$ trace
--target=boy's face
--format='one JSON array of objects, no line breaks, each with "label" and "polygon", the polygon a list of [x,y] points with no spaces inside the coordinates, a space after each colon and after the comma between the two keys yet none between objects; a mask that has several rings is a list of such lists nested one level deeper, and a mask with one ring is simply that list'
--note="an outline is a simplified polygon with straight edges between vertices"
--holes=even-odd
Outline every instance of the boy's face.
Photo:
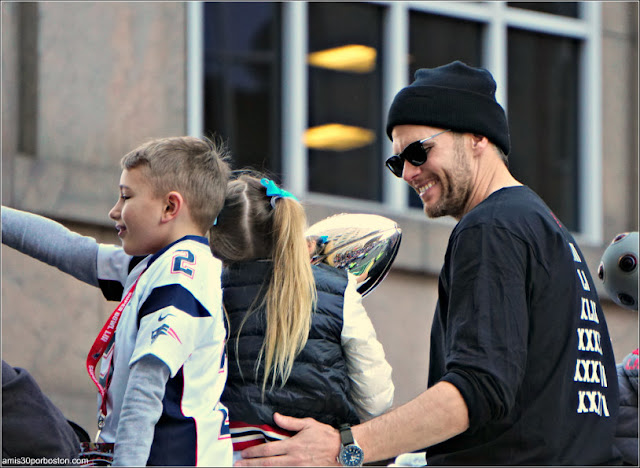
[{"label": "boy's face", "polygon": [[164,237],[161,220],[165,205],[162,198],[155,196],[153,189],[146,176],[146,168],[141,167],[130,169],[123,169],[120,180],[120,196],[116,204],[109,213],[109,217],[114,220],[125,252],[130,255],[146,255],[154,253],[164,247],[167,243]]}]

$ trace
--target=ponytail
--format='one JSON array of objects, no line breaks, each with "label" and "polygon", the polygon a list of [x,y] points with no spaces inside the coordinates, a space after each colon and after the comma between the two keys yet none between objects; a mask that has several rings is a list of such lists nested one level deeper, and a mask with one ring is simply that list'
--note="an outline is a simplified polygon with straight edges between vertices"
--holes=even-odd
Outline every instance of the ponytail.
[{"label": "ponytail", "polygon": [[[278,188],[270,180],[268,186],[255,176],[242,175],[229,183],[225,205],[218,217],[217,225],[211,230],[211,247],[214,254],[226,263],[266,259],[271,260],[273,267],[269,283],[262,286],[267,288],[263,300],[258,304],[254,301],[240,324],[238,336],[249,317],[258,309],[264,308],[266,316],[266,327],[264,340],[255,366],[256,374],[264,357],[264,374],[262,384],[263,396],[269,382],[272,389],[278,381],[283,387],[291,373],[294,360],[306,344],[311,326],[311,318],[317,302],[316,287],[310,261],[310,256],[304,234],[307,222],[304,208],[294,197]],[[278,191],[278,196],[267,196],[273,191]],[[239,355],[236,340],[236,357]]]},{"label": "ponytail", "polygon": [[271,375],[271,389],[279,379],[283,386],[290,375],[295,358],[306,344],[311,324],[311,314],[317,302],[317,292],[304,232],[306,225],[306,218],[303,207],[296,201],[288,198],[281,198],[275,204],[273,226],[273,272],[265,298],[267,319],[265,338],[260,355],[265,358],[265,373],[262,388],[264,393],[269,375]]}]

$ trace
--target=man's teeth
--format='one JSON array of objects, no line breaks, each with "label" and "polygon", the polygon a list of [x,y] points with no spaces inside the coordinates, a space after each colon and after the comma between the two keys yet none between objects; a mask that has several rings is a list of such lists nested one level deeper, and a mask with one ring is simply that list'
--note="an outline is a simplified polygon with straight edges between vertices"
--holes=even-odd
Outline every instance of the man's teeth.
[{"label": "man's teeth", "polygon": [[425,185],[418,188],[418,194],[420,195],[424,194],[427,190],[434,186],[437,182],[435,181],[430,181]]}]

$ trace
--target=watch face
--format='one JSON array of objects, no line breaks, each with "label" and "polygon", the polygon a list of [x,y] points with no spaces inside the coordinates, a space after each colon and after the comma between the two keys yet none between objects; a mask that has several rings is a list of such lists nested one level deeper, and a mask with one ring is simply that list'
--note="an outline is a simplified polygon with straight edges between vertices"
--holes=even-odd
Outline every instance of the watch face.
[{"label": "watch face", "polygon": [[349,445],[343,447],[340,453],[340,462],[342,466],[361,466],[363,462],[364,457],[363,450],[359,446],[355,445]]}]

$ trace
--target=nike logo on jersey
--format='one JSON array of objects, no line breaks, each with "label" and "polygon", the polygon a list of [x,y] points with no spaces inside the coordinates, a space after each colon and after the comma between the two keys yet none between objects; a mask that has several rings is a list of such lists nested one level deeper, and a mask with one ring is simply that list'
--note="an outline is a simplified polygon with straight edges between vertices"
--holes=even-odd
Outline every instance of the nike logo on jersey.
[{"label": "nike logo on jersey", "polygon": [[159,315],[158,320],[160,322],[164,320],[169,316],[174,316],[174,314],[168,313],[167,314],[163,316],[162,314]]}]

